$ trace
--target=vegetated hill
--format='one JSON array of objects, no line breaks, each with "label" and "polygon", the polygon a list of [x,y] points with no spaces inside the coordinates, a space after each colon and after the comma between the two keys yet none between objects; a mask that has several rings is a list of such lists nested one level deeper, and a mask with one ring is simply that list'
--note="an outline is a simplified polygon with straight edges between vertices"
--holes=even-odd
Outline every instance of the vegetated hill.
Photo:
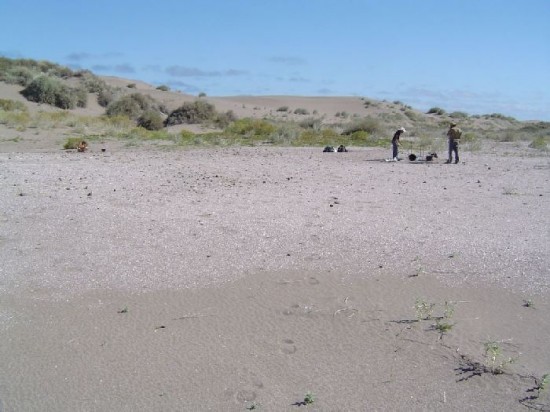
[{"label": "vegetated hill", "polygon": [[[463,130],[500,141],[516,140],[516,134],[526,134],[547,140],[550,128],[550,122],[522,122],[500,114],[478,115],[473,116],[460,112],[448,113],[442,108],[433,108],[427,113],[415,109],[398,101],[390,102],[371,99],[363,97],[249,96],[217,97],[204,95],[196,96],[170,90],[165,86],[154,86],[141,81],[109,76],[98,76],[89,71],[75,71],[53,63],[19,59],[15,60],[0,57],[0,99],[23,103],[31,113],[44,112],[67,111],[76,115],[98,117],[104,115],[115,102],[123,100],[121,111],[110,110],[111,115],[126,114],[139,124],[139,116],[146,112],[155,111],[161,122],[172,112],[186,103],[201,101],[213,105],[218,113],[230,113],[223,122],[212,122],[202,125],[202,130],[224,130],[230,120],[247,118],[261,119],[278,124],[286,123],[297,124],[307,129],[331,128],[333,132],[339,134],[348,131],[366,130],[370,135],[375,135],[379,138],[389,138],[396,128],[404,126],[411,137],[434,136],[444,135],[450,122],[457,122]],[[58,101],[52,98],[53,104],[40,103],[41,96],[35,96],[28,89],[36,79],[45,77],[52,81],[65,107],[72,103],[68,110],[55,107]],[[198,133],[197,125],[170,125],[166,130],[177,130],[186,129]],[[76,92],[79,97],[78,101],[73,97]],[[370,123],[365,130],[364,123]]]}]

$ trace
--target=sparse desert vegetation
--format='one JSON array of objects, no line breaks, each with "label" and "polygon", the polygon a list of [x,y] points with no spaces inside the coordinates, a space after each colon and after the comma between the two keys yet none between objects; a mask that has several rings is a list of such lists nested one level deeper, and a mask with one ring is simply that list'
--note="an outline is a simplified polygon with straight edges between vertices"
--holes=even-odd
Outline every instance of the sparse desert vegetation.
[{"label": "sparse desert vegetation", "polygon": [[[459,111],[449,112],[439,107],[433,107],[425,114],[398,100],[391,102],[379,102],[364,98],[357,99],[357,108],[352,117],[346,109],[330,112],[314,106],[291,109],[289,105],[275,104],[271,107],[252,105],[252,110],[244,103],[220,110],[218,106],[224,107],[222,100],[207,97],[202,91],[197,98],[172,92],[168,86],[146,87],[127,81],[114,82],[97,76],[88,70],[75,71],[53,63],[21,59],[0,58],[0,82],[21,87],[20,92],[29,102],[0,97],[0,124],[21,131],[33,128],[65,127],[71,133],[86,139],[88,135],[119,139],[137,135],[132,130],[137,126],[152,132],[164,130],[163,140],[181,144],[181,130],[171,130],[175,127],[187,128],[186,145],[261,145],[314,146],[335,145],[376,147],[387,146],[396,128],[404,125],[409,132],[404,137],[404,147],[440,152],[446,150],[445,135],[449,122],[456,121],[463,131],[462,150],[478,152],[495,142],[513,143],[532,150],[532,154],[547,154],[550,137],[550,122],[520,122],[513,118],[499,114],[473,115]],[[85,108],[89,105],[89,94],[96,99],[99,106],[106,109],[97,115],[69,114],[58,117],[47,115],[36,109],[29,111],[27,106],[34,103],[66,110]],[[140,134],[148,140],[158,138],[158,133]],[[181,104],[173,106],[179,98]],[[248,113],[238,115],[235,111]],[[311,113],[312,117],[303,118]]]}]

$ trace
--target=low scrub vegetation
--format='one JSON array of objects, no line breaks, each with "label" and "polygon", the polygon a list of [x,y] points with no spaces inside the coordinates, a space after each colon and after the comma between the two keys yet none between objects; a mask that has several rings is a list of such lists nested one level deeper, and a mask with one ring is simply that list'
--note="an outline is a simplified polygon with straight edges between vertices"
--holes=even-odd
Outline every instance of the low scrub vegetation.
[{"label": "low scrub vegetation", "polygon": [[136,120],[146,112],[159,112],[164,109],[156,100],[149,96],[138,93],[133,93],[128,95],[123,96],[109,104],[106,110],[106,115],[111,117],[114,116],[124,116]]},{"label": "low scrub vegetation", "polygon": [[244,118],[235,121],[226,128],[226,133],[234,135],[238,135],[246,137],[267,137],[276,130],[275,126],[267,121],[263,120],[256,119]]},{"label": "low scrub vegetation", "polygon": [[222,113],[217,112],[214,105],[204,100],[196,100],[192,102],[186,102],[181,106],[170,113],[164,123],[165,126],[171,126],[181,124],[208,124],[220,128],[224,128],[226,127],[236,120],[236,118],[233,112],[229,111]]},{"label": "low scrub vegetation", "polygon": [[158,111],[149,110],[142,113],[137,121],[137,125],[148,130],[158,130],[162,129],[164,125],[162,117]]},{"label": "low scrub vegetation", "polygon": [[381,125],[379,120],[371,117],[368,117],[354,121],[345,127],[342,133],[344,135],[351,135],[356,132],[366,132],[372,135],[383,135],[384,131]]},{"label": "low scrub vegetation", "polygon": [[444,115],[447,112],[443,109],[438,107],[433,107],[429,109],[427,113],[428,114]]},{"label": "low scrub vegetation", "polygon": [[86,107],[87,101],[87,93],[85,89],[79,88],[78,89],[69,87],[64,84],[58,79],[52,76],[42,75],[34,79],[26,88],[21,91],[21,94],[30,101],[52,105],[64,109],[73,109],[77,107]]},{"label": "low scrub vegetation", "polygon": [[196,124],[214,120],[217,113],[216,114],[215,106],[203,100],[197,100],[193,102],[185,102],[182,106],[171,112],[165,122],[166,127],[179,124]]},{"label": "low scrub vegetation", "polygon": [[12,111],[27,111],[26,107],[22,102],[16,101],[9,99],[0,99],[0,110],[7,111],[5,112]]}]

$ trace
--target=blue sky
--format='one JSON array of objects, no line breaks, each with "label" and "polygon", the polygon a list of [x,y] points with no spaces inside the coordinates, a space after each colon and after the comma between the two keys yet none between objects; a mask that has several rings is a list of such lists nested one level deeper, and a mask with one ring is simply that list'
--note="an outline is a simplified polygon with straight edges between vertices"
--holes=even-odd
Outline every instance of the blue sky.
[{"label": "blue sky", "polygon": [[156,85],[165,84],[191,94],[206,93],[211,96],[242,95],[359,96],[390,101],[399,100],[423,111],[436,106],[449,111],[464,111],[470,114],[502,113],[523,120],[550,120],[550,0],[221,0],[131,0],[0,0],[0,56],[48,60],[75,68],[88,68],[96,73],[142,80]]}]

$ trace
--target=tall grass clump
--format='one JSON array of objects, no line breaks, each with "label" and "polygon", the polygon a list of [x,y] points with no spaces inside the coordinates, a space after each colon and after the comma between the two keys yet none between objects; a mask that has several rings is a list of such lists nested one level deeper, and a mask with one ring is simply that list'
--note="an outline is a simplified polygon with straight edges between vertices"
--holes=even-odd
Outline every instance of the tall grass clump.
[{"label": "tall grass clump", "polygon": [[27,108],[22,102],[16,101],[9,99],[0,99],[0,110],[7,111],[5,112],[12,111],[27,111]]},{"label": "tall grass clump", "polygon": [[371,117],[367,117],[355,121],[345,127],[342,133],[344,135],[350,135],[356,132],[362,131],[368,133],[368,134],[377,136],[382,135],[384,131],[380,123],[377,119]]},{"label": "tall grass clump", "polygon": [[548,149],[548,145],[547,141],[548,139],[542,136],[539,136],[534,139],[528,146],[530,148],[538,150],[544,151]]},{"label": "tall grass clump", "polygon": [[276,128],[273,124],[268,122],[264,120],[247,118],[243,118],[235,121],[226,128],[226,133],[230,134],[237,135],[249,138],[252,137],[260,137],[267,138],[271,133],[275,132]]}]

